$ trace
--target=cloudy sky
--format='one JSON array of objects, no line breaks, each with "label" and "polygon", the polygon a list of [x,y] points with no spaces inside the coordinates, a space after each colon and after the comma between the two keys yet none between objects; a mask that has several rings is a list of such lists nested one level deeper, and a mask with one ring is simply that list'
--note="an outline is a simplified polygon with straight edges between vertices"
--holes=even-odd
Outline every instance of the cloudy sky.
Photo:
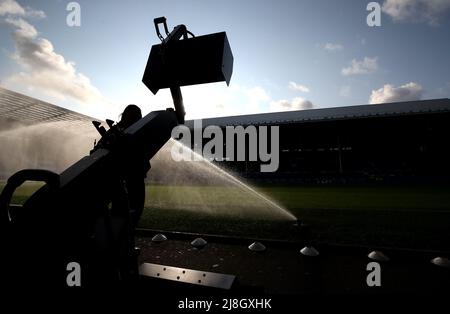
[{"label": "cloudy sky", "polygon": [[151,46],[159,42],[153,27],[153,18],[166,15],[170,29],[183,22],[196,36],[226,30],[234,56],[234,71],[230,86],[220,83],[182,88],[188,118],[195,118],[287,110],[291,110],[450,97],[450,0],[388,0],[378,1],[381,8],[381,27],[369,27],[366,22],[368,1],[354,0],[337,1],[307,0],[230,0],[226,1],[204,0],[134,0],[118,2],[103,0],[78,0],[81,10],[81,26],[69,27],[66,21],[68,0],[27,1],[23,0],[0,0],[0,85],[58,105],[100,118],[115,118],[127,103],[136,103],[146,112],[171,106],[170,92],[161,89],[155,96],[140,82]]}]

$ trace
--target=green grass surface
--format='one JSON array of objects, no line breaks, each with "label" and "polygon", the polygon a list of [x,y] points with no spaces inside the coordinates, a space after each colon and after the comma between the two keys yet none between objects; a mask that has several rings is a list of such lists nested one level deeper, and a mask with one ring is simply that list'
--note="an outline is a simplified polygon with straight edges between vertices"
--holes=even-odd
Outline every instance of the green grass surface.
[{"label": "green grass surface", "polygon": [[[450,187],[434,187],[414,186],[408,187],[378,186],[341,186],[264,186],[257,189],[289,210],[297,217],[310,225],[313,240],[325,242],[381,246],[397,246],[410,248],[443,249],[450,247]],[[231,214],[233,209],[239,208],[245,201],[245,196],[236,192],[233,187],[175,186],[148,185],[146,205],[140,225],[144,228],[255,237],[292,239],[294,234],[291,222],[270,220],[253,209],[252,214],[246,216]],[[41,184],[30,183],[21,187],[13,196],[13,203],[22,203]],[[244,205],[239,211],[246,210]]]},{"label": "green grass surface", "polygon": [[[296,217],[310,225],[313,239],[322,242],[383,246],[397,246],[410,248],[443,249],[450,246],[450,187],[409,186],[286,186],[265,186],[258,189],[292,212]],[[148,186],[146,209],[141,220],[141,226],[145,228],[162,229],[243,236],[291,239],[294,233],[290,222],[268,221],[255,215],[254,219],[241,219],[224,216],[220,209],[216,212],[193,211],[181,210],[176,207],[181,198],[185,207],[194,208],[202,205],[195,203],[198,198],[191,196],[200,193],[204,198],[212,200],[221,199],[226,190],[220,187],[200,187]],[[166,203],[167,207],[152,206],[150,205],[164,203],[164,199],[172,199]],[[226,202],[232,203],[234,201],[228,198]]]},{"label": "green grass surface", "polygon": [[[38,182],[25,182],[25,183],[15,190],[11,202],[13,204],[23,204],[29,197],[31,195],[41,187],[45,184],[44,183]],[[6,183],[4,182],[0,182],[0,193],[2,190]]]},{"label": "green grass surface", "polygon": [[[349,186],[266,186],[258,188],[258,190],[289,210],[308,209],[338,209],[361,210],[450,210],[450,187],[433,187],[413,186],[409,187],[387,186],[365,186],[359,187]],[[193,208],[203,206],[199,202],[203,201],[213,206],[217,204],[226,204],[230,207],[242,205],[246,194],[236,192],[237,188],[216,186],[166,186],[156,185],[147,187],[147,200],[146,205],[150,207],[169,208],[181,204],[185,207]]]},{"label": "green grass surface", "polygon": [[351,186],[296,186],[292,187],[264,187],[259,189],[276,200],[289,209],[338,209],[363,210],[450,210],[450,187],[404,186],[363,186],[359,187]]}]

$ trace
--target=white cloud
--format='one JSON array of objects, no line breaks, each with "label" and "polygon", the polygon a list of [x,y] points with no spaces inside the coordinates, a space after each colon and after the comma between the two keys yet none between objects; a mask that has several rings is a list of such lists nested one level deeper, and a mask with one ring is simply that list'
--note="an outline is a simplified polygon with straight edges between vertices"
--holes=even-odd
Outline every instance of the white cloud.
[{"label": "white cloud", "polygon": [[347,85],[348,86],[342,86],[339,91],[339,95],[342,97],[346,97],[346,98],[350,96],[351,94],[351,87]]},{"label": "white cloud", "polygon": [[324,49],[331,52],[334,51],[339,51],[343,49],[343,45],[342,45],[338,43],[326,43],[323,45],[323,49]]},{"label": "white cloud", "polygon": [[266,102],[270,100],[270,98],[266,91],[261,87],[257,86],[246,90],[245,93],[247,96],[251,104],[258,104],[262,102]]},{"label": "white cloud", "polygon": [[[232,82],[228,88],[223,84],[214,83],[183,87],[182,90],[186,113],[186,119],[193,119],[211,117],[239,115],[279,111],[309,109],[314,105],[309,101],[299,97],[291,100],[283,100],[275,101],[271,98],[266,90],[260,86],[242,86]],[[161,90],[153,99],[148,91],[143,89],[140,97],[134,102],[137,104],[146,104],[140,108],[155,110],[157,105],[164,104],[171,107],[172,103],[169,92],[160,95]],[[127,92],[126,94],[136,94]]]},{"label": "white cloud", "polygon": [[8,15],[13,16],[32,17],[41,18],[45,18],[46,16],[44,12],[40,10],[35,10],[28,7],[24,8],[18,3],[16,1],[12,0],[0,0],[0,16],[4,16]]},{"label": "white cloud", "polygon": [[450,9],[450,0],[385,0],[382,6],[382,11],[392,17],[395,22],[404,22],[427,23],[434,26],[438,25],[442,16],[443,16],[446,11]]},{"label": "white cloud", "polygon": [[233,92],[243,93],[247,97],[246,102],[247,103],[245,113],[254,113],[267,112],[267,103],[269,106],[269,111],[274,112],[283,111],[310,109],[314,108],[312,102],[301,97],[296,97],[291,100],[279,100],[275,101],[271,99],[271,98],[263,88],[259,86],[250,88],[246,88],[240,87]]},{"label": "white cloud", "polygon": [[15,37],[24,37],[30,39],[31,39],[35,38],[38,34],[38,33],[34,26],[33,26],[26,21],[21,18],[15,18],[9,17],[4,20],[9,24],[15,26],[16,28],[14,33]]},{"label": "white cloud", "polygon": [[345,76],[356,75],[365,74],[369,74],[375,72],[378,68],[377,57],[370,58],[371,57],[366,57],[365,56],[363,60],[359,60],[353,59],[350,66],[342,69],[341,73]]},{"label": "white cloud", "polygon": [[305,92],[309,92],[310,90],[309,88],[303,85],[295,83],[296,82],[291,81],[288,85],[289,89],[296,91]]},{"label": "white cloud", "polygon": [[[248,108],[242,107],[236,107],[236,103],[235,96],[233,91],[239,88],[235,84],[231,83],[229,87],[222,83],[216,83],[214,84],[206,84],[182,87],[182,90],[186,113],[186,119],[195,119],[199,118],[223,116],[240,114]],[[169,104],[173,103],[168,92]],[[243,91],[239,89],[239,93],[241,96]],[[257,96],[258,92],[254,92],[256,98]]]},{"label": "white cloud", "polygon": [[[243,86],[232,82],[228,87],[223,83],[216,83],[188,86],[182,87],[183,98],[186,114],[186,119],[191,119],[259,113],[267,111],[270,103],[271,99],[265,89],[259,86]],[[140,106],[144,113],[154,110],[162,109],[173,106],[172,100],[170,93],[167,89],[160,90],[156,95],[152,95],[150,91],[142,84],[133,89],[122,91],[114,99],[120,103],[134,103]]]},{"label": "white cloud", "polygon": [[395,102],[407,101],[420,100],[422,97],[423,89],[421,85],[415,82],[411,82],[398,87],[394,87],[393,85],[389,84],[384,85],[383,87],[377,90],[373,90],[370,96],[369,103],[372,104],[384,103]]},{"label": "white cloud", "polygon": [[0,16],[7,15],[19,15],[24,16],[25,14],[25,9],[21,6],[15,1],[11,0],[0,0]]},{"label": "white cloud", "polygon": [[52,97],[56,97],[65,101],[68,97],[82,104],[107,103],[97,88],[93,86],[88,77],[77,71],[74,63],[66,60],[62,55],[55,52],[53,45],[49,40],[38,36],[38,32],[34,27],[22,18],[8,16],[5,21],[14,27],[13,37],[16,49],[11,58],[22,68],[21,72],[12,75],[2,80],[2,84],[13,89],[19,89],[24,86],[28,89],[34,88]]},{"label": "white cloud", "polygon": [[38,18],[41,19],[46,18],[46,15],[44,11],[38,10],[32,10],[31,8],[27,7],[25,16],[30,17]]},{"label": "white cloud", "polygon": [[290,101],[286,100],[272,101],[270,104],[270,110],[273,112],[281,111],[300,110],[310,109],[314,108],[312,102],[301,97],[297,97],[295,98],[294,98]]}]

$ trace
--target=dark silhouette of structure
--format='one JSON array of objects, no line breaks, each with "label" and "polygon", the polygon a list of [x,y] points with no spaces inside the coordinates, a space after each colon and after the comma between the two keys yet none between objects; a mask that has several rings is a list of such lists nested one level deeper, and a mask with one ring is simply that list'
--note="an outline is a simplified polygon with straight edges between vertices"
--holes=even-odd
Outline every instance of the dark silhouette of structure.
[{"label": "dark silhouette of structure", "polygon": [[[143,118],[135,107],[127,107],[119,124],[107,119],[108,130],[98,122],[93,123],[103,137],[89,154],[59,174],[47,170],[25,169],[10,177],[0,196],[0,279],[6,295],[16,288],[27,286],[38,289],[66,287],[71,263],[76,262],[81,266],[81,287],[113,287],[123,284],[135,286],[138,277],[136,253],[134,249],[134,230],[142,202],[141,185],[148,162],[170,138],[172,129],[184,121],[184,110],[180,86],[230,80],[232,67],[232,56],[225,33],[189,38],[190,32],[181,24],[169,33],[164,17],[154,20],[162,43],[152,48],[143,79],[144,84],[155,94],[160,88],[170,88],[176,110],[153,111]],[[205,255],[192,248],[188,240],[193,234],[170,233],[167,245],[153,246],[149,235],[145,241],[143,272],[149,277],[136,285],[146,282],[161,288],[163,297],[173,296],[176,287],[192,296],[206,295],[205,289],[216,286],[242,293],[236,297],[270,294],[366,292],[372,296],[377,292],[396,292],[401,287],[414,292],[448,293],[449,279],[447,252],[412,252],[408,250],[383,250],[393,262],[379,261],[383,267],[383,286],[374,288],[366,285],[367,265],[373,261],[372,248],[320,244],[310,247],[309,230],[297,221],[294,230],[289,229],[299,240],[295,242],[264,241],[269,250],[258,252],[244,252],[248,239],[226,238],[209,236],[209,258],[225,262],[219,264],[205,263]],[[281,167],[276,173],[261,174],[254,170],[258,164],[234,163],[229,165],[245,176],[263,180],[290,182],[303,178],[335,178],[349,180],[375,175],[385,177],[414,175],[449,178],[447,135],[450,108],[448,99],[400,104],[378,105],[208,119],[202,125],[280,125]],[[21,206],[10,204],[15,189],[28,180],[45,182],[44,186],[35,193]],[[86,119],[66,111],[65,118],[82,123]],[[299,298],[293,297],[290,309],[304,305]],[[233,275],[188,269],[207,269],[207,266]],[[230,243],[242,245],[235,253],[230,254]],[[40,122],[47,117],[40,113],[32,118]],[[11,116],[22,116],[22,110],[11,110]],[[158,27],[164,25],[167,37],[161,36]],[[233,295],[226,291],[226,300]],[[159,300],[154,297],[152,306]]]},{"label": "dark silhouette of structure", "polygon": [[[113,211],[117,213],[123,210],[130,214],[130,219],[132,228],[136,227],[143,212],[145,201],[145,179],[150,168],[149,158],[144,152],[136,156],[131,156],[127,161],[129,164],[125,172],[120,174],[122,188],[118,188],[118,192],[126,193],[125,197],[128,201],[123,204],[112,204]],[[115,141],[122,140],[126,137],[125,130],[141,119],[142,115],[140,108],[133,104],[131,104],[126,107],[121,115],[121,119],[116,125],[112,120],[107,120],[107,124],[111,125],[108,131],[102,128],[94,121],[94,125],[102,136],[91,152],[92,153],[101,148],[111,149]]]},{"label": "dark silhouette of structure", "polygon": [[[260,161],[219,161],[220,166],[230,169],[242,176],[257,183],[300,184],[354,184],[377,183],[450,183],[450,149],[446,143],[447,135],[450,131],[450,99],[433,99],[426,100],[317,109],[212,118],[202,120],[202,128],[214,125],[225,129],[226,125],[279,126],[280,138],[280,165],[276,172],[260,173]],[[187,121],[186,126],[193,129],[193,121]]]},{"label": "dark silhouette of structure", "polygon": [[[127,192],[132,226],[136,227],[143,212],[145,201],[145,184],[144,180],[151,166],[148,158],[145,155],[144,158],[136,160],[132,167],[129,169],[129,173],[125,173],[124,179]],[[118,123],[118,127],[123,130],[128,128],[142,118],[142,114],[140,108],[135,105],[128,105],[122,114],[120,122]]]},{"label": "dark silhouette of structure", "polygon": [[[145,169],[141,161],[151,159],[169,139],[173,128],[184,121],[184,110],[180,86],[231,79],[232,55],[224,33],[194,38],[186,37],[189,33],[184,25],[176,27],[165,39],[158,33],[163,42],[152,47],[147,67],[142,81],[155,92],[160,88],[170,87],[176,108],[151,112],[134,123],[134,110],[126,111],[117,125],[110,121],[106,121],[111,130],[106,131],[99,123],[93,123],[104,138],[92,152],[59,174],[41,170],[22,170],[10,177],[0,196],[1,245],[4,258],[0,276],[5,287],[19,287],[32,281],[41,287],[65,287],[69,264],[75,262],[81,266],[81,286],[108,286],[115,283],[127,282],[136,275],[136,258],[130,260],[134,253],[132,226],[128,211],[115,210],[114,206],[130,203],[127,195],[123,190],[122,180],[130,182],[129,174],[140,176]],[[11,205],[10,201],[15,189],[27,180],[42,181],[47,183],[20,206]],[[189,58],[195,55],[202,55],[210,52],[215,58]],[[165,18],[155,19],[155,27],[162,21],[167,31]],[[176,63],[180,61],[187,66],[178,69]],[[213,75],[227,69],[219,79]],[[137,208],[142,201],[140,196],[136,196]],[[221,39],[223,45],[217,45],[217,38]],[[28,271],[31,257],[32,270]],[[31,238],[34,245],[28,245]]]}]

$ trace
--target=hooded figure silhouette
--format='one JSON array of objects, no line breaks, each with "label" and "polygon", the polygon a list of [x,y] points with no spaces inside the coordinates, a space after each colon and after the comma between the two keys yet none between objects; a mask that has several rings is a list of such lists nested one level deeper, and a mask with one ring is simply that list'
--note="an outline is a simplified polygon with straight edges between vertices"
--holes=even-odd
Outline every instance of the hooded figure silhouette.
[{"label": "hooded figure silhouette", "polygon": [[[145,202],[145,184],[144,180],[147,173],[151,168],[149,160],[144,156],[139,156],[138,160],[134,160],[128,165],[127,169],[128,169],[124,176],[125,185],[127,190],[131,221],[133,228],[137,226],[140,218],[142,214]],[[142,114],[140,108],[133,104],[131,104],[126,107],[121,115],[121,120],[116,124],[119,130],[123,131],[142,118]]]}]

